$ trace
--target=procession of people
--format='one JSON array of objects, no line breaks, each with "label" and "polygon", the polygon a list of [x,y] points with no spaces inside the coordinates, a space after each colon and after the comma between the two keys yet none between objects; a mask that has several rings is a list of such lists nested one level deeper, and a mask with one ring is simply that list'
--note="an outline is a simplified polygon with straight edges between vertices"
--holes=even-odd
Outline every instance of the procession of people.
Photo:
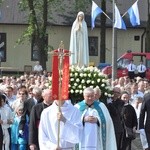
[{"label": "procession of people", "polygon": [[[54,72],[50,73],[46,72],[38,62],[34,68],[34,72],[29,74],[24,73],[24,75],[18,76],[5,76],[1,77],[0,90],[0,150],[66,150],[138,150],[136,149],[150,150],[150,131],[149,127],[150,123],[149,115],[150,111],[150,82],[144,77],[146,69],[141,60],[140,65],[136,68],[132,60],[128,67],[129,76],[122,77],[113,81],[108,80],[109,86],[113,86],[112,96],[104,100],[100,98],[103,93],[101,88],[88,86],[83,89],[83,99],[80,99],[75,105],[67,95],[68,91],[65,91],[65,98],[61,99],[64,95],[61,95],[64,88],[69,87],[69,85],[61,84],[59,83],[64,81],[63,75],[58,77],[62,79],[55,78]],[[80,67],[89,67],[88,37],[87,28],[83,12],[79,12],[75,21],[73,24],[71,32],[70,45],[71,56],[66,56],[70,58],[70,65],[74,65]],[[57,80],[60,88],[57,87],[58,96],[53,94],[53,83],[51,89],[49,86],[50,78]],[[139,73],[139,77],[135,77],[134,72],[137,69]],[[62,73],[62,68],[53,68],[58,70]]]}]

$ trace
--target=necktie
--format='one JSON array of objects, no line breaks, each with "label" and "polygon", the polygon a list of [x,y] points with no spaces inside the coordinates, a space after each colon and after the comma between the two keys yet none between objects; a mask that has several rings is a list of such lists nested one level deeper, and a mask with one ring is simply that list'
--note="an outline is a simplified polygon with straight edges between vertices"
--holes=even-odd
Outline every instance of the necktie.
[{"label": "necktie", "polygon": [[141,66],[141,72],[142,70],[142,64]]},{"label": "necktie", "polygon": [[131,65],[131,72],[132,70],[132,63]]}]

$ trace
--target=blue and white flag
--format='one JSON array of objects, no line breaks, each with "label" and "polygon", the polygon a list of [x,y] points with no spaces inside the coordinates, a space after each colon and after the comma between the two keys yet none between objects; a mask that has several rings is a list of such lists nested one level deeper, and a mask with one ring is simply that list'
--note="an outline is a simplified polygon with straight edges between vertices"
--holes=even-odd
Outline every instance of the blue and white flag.
[{"label": "blue and white flag", "polygon": [[92,30],[95,26],[95,20],[97,16],[103,12],[99,6],[98,8],[98,5],[93,1],[92,0],[92,5],[91,18],[91,24]]},{"label": "blue and white flag", "polygon": [[122,29],[126,30],[126,26],[123,20],[117,7],[115,3],[115,19],[114,28]]},{"label": "blue and white flag", "polygon": [[139,12],[137,2],[139,1],[137,1],[128,9],[127,13],[128,12],[131,24],[132,24],[132,26],[140,25],[140,23]]}]

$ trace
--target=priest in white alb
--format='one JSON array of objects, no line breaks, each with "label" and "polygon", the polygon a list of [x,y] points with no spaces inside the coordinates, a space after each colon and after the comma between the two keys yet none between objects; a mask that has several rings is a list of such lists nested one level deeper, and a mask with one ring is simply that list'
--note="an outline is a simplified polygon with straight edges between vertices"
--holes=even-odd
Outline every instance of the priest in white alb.
[{"label": "priest in white alb", "polygon": [[84,100],[76,104],[75,106],[81,111],[82,115],[81,120],[82,118],[83,126],[83,130],[82,137],[81,141],[79,145],[79,150],[117,150],[116,141],[113,123],[109,113],[105,105],[101,102],[96,101],[93,88],[89,87],[85,89],[83,94],[84,98]]}]

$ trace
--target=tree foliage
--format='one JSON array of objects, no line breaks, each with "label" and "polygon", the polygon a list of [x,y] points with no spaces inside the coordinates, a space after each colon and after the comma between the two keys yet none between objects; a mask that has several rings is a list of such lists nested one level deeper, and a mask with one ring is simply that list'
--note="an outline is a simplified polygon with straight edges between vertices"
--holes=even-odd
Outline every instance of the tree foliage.
[{"label": "tree foliage", "polygon": [[38,59],[45,70],[46,68],[47,52],[48,48],[47,41],[46,43],[47,37],[47,32],[48,18],[49,20],[53,18],[51,14],[54,9],[59,9],[61,8],[57,6],[61,6],[60,3],[62,1],[58,0],[20,0],[19,4],[18,5],[21,11],[24,11],[29,14],[27,14],[28,21],[28,25],[27,29],[24,32],[21,37],[18,41],[18,43],[22,43],[25,39],[29,39],[30,42],[33,42],[33,46],[36,46],[37,48],[38,55]]},{"label": "tree foliage", "polygon": [[[61,12],[63,13],[68,6],[68,8],[71,7],[67,4],[72,4],[74,3],[67,1],[69,2],[65,1],[67,3],[64,3],[60,0],[20,0],[19,5],[20,10],[23,11],[28,12],[28,25],[27,30],[26,30],[18,41],[18,43],[20,43],[24,41],[27,37],[30,41],[34,41],[34,43],[38,49],[38,56],[39,60],[42,65],[44,69],[46,69],[47,51],[48,47],[47,46],[46,40],[47,36],[47,29],[48,21],[54,19],[53,16],[53,12]],[[82,7],[82,10],[86,10],[86,6],[88,5],[91,0],[75,0],[75,2],[74,9],[71,11],[79,11]]]}]

